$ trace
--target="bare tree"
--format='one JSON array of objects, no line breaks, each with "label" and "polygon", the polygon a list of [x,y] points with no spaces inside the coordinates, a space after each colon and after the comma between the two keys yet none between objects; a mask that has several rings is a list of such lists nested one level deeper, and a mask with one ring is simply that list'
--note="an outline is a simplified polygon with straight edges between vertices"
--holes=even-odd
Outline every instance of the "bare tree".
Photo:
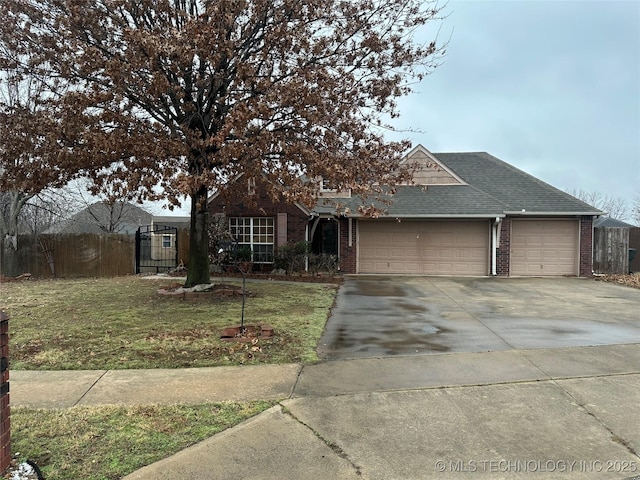
[{"label": "bare tree", "polygon": [[[436,2],[417,0],[31,0],[0,0],[4,18],[0,28],[0,37],[12,54],[6,62],[19,63],[26,71],[46,80],[54,92],[36,130],[28,126],[27,135],[45,135],[35,167],[46,171],[42,178],[29,180],[38,185],[55,169],[57,176],[89,175],[97,192],[108,185],[117,196],[147,199],[165,197],[174,202],[183,194],[191,197],[191,228],[187,286],[209,282],[207,197],[213,189],[225,194],[229,180],[239,175],[266,175],[272,197],[314,205],[319,185],[303,179],[321,176],[337,188],[360,195],[377,194],[380,183],[392,185],[409,178],[407,170],[398,167],[408,142],[386,142],[381,129],[385,119],[398,116],[396,99],[410,92],[413,84],[435,67],[443,49],[434,42],[418,42],[416,33],[424,25],[439,18],[440,9]],[[61,83],[68,88],[64,93],[55,91]],[[23,180],[18,171],[7,178]],[[28,56],[28,63],[15,60]]]},{"label": "bare tree", "polygon": [[635,197],[634,202],[632,206],[632,218],[636,225],[640,227],[640,192],[639,190]]},{"label": "bare tree", "polygon": [[[20,74],[13,65],[3,64],[4,70],[0,75],[0,136],[3,140],[0,146],[0,176],[11,176],[11,172],[20,169],[28,169],[29,155],[24,146],[33,139],[25,139],[24,134],[18,131],[19,137],[12,142],[6,141],[16,132],[9,126],[14,117],[32,118],[37,108],[37,102],[43,93],[43,85],[32,76]],[[0,193],[0,235],[2,266],[2,273],[7,276],[14,276],[18,274],[18,236],[21,216],[25,207],[45,186],[34,182],[17,181],[1,188]],[[31,178],[37,176],[38,171],[26,171],[21,176]],[[5,45],[0,43],[0,56],[6,53]]]},{"label": "bare tree", "polygon": [[[80,232],[111,233],[122,233],[132,225],[138,225],[142,222],[149,222],[151,216],[143,206],[137,207],[129,202],[121,200],[112,192],[102,192],[98,195],[91,195],[90,190],[90,181],[86,178],[73,182],[58,192],[68,205],[72,205],[74,214],[61,219],[60,225],[54,226],[54,230]],[[145,219],[139,218],[142,214]]]},{"label": "bare tree", "polygon": [[602,193],[594,191],[590,192],[582,190],[571,189],[566,192],[571,195],[596,208],[606,213],[611,218],[624,221],[625,220],[629,220],[631,212],[627,201],[623,198],[604,195]]},{"label": "bare tree", "polygon": [[18,233],[38,236],[55,224],[60,222],[68,218],[75,212],[74,205],[66,194],[64,189],[60,190],[45,190],[31,197],[24,205],[20,213],[18,221]]}]

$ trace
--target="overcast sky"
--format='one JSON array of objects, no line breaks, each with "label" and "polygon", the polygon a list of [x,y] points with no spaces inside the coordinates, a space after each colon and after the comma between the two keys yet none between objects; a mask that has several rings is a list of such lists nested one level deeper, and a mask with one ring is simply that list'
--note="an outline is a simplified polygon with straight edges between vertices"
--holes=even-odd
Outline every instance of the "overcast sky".
[{"label": "overcast sky", "polygon": [[401,116],[397,125],[422,131],[403,135],[433,152],[485,151],[563,190],[571,189],[600,192],[604,195],[626,198],[630,204],[640,193],[640,1],[520,1],[464,1],[450,0],[446,8],[448,16],[440,25],[439,40],[449,42],[443,63],[417,87],[417,93],[399,103]]}]

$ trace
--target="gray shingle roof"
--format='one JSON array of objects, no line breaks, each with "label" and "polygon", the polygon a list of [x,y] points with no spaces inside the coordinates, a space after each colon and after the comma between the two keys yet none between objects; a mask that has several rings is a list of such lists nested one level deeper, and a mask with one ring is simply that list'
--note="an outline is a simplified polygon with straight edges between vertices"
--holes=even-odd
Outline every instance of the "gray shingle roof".
[{"label": "gray shingle roof", "polygon": [[388,206],[369,198],[364,201],[358,197],[346,199],[328,199],[319,203],[314,210],[318,213],[334,213],[336,200],[350,210],[352,216],[358,216],[358,205],[373,205],[386,209],[386,215],[393,217],[494,217],[509,214],[534,215],[599,215],[603,213],[595,208],[556,188],[484,152],[472,153],[442,153],[432,154],[435,158],[465,181],[469,185],[429,185],[426,189],[421,186],[399,186],[393,198],[393,203]]},{"label": "gray shingle roof", "polygon": [[96,202],[83,209],[68,219],[48,229],[45,233],[65,233],[69,234],[86,233],[90,233],[101,234],[107,232],[125,234],[134,234],[140,225],[147,225],[151,223],[152,215],[147,212],[142,208],[127,202],[117,202],[112,208],[103,202]]},{"label": "gray shingle roof", "polygon": [[571,213],[576,214],[595,215],[603,213],[597,209],[560,190],[485,152],[477,153],[438,153],[433,155],[454,171],[467,182],[495,198],[505,205],[504,212],[522,212],[523,208],[528,213],[566,214]]},{"label": "gray shingle roof", "polygon": [[399,186],[392,198],[392,203],[388,205],[373,198],[368,198],[363,201],[360,197],[353,197],[349,199],[330,199],[326,202],[318,204],[315,210],[319,213],[332,213],[336,210],[333,202],[338,201],[357,216],[358,207],[364,203],[364,205],[374,205],[385,210],[388,216],[397,217],[438,217],[442,216],[451,217],[459,216],[468,217],[491,217],[502,211],[502,205],[499,201],[469,185],[431,185],[425,188],[420,186]]},{"label": "gray shingle roof", "polygon": [[624,228],[630,228],[634,225],[612,218],[608,217],[602,217],[597,219],[593,223],[593,227],[603,227]]}]

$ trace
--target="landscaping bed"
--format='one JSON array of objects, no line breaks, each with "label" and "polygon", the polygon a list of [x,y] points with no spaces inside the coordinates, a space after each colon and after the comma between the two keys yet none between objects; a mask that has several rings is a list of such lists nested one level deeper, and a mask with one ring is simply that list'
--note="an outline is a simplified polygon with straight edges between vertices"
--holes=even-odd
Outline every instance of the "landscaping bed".
[{"label": "landscaping bed", "polygon": [[614,283],[625,286],[633,288],[640,289],[640,274],[631,274],[627,275],[615,274],[610,274],[606,275],[596,275],[594,278],[599,281]]}]

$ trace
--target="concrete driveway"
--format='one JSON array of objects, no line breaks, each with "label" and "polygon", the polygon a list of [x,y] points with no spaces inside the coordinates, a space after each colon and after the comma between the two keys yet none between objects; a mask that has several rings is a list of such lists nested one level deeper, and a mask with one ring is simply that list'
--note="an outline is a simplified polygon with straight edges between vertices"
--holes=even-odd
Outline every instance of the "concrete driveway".
[{"label": "concrete driveway", "polygon": [[347,277],[337,296],[336,304],[328,321],[318,349],[321,358],[330,359],[464,352],[474,352],[640,343],[640,290],[587,279],[569,278],[473,278],[374,276]]}]

